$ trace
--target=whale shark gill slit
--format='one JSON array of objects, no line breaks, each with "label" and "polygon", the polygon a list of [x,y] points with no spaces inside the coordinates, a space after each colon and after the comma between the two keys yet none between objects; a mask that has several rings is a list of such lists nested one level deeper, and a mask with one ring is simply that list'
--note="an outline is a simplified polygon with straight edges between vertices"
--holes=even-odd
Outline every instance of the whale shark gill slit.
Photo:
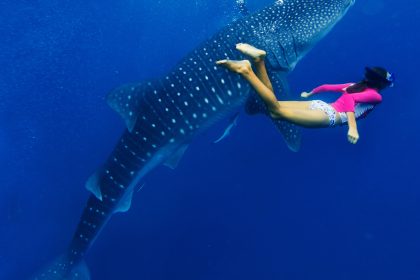
[{"label": "whale shark gill slit", "polygon": [[281,57],[283,57],[285,63],[287,64],[286,69],[289,69],[290,67],[290,62],[289,64],[287,53],[285,48],[281,42],[278,42],[279,47],[281,51],[282,55]]},{"label": "whale shark gill slit", "polygon": [[299,56],[297,48],[297,44],[295,36],[292,34],[291,38],[292,36],[293,47],[295,58],[297,59]]}]

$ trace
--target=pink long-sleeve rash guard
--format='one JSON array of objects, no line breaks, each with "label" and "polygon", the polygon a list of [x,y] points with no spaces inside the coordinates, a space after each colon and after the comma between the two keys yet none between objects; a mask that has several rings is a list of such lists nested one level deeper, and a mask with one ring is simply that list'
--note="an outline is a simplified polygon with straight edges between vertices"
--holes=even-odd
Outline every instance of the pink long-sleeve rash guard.
[{"label": "pink long-sleeve rash guard", "polygon": [[379,104],[382,100],[382,96],[374,89],[368,88],[361,92],[355,93],[350,94],[346,92],[346,88],[354,84],[352,83],[348,83],[344,84],[336,84],[332,85],[328,84],[322,85],[312,90],[312,94],[315,94],[323,92],[341,92],[342,94],[335,102],[330,105],[338,112],[341,113],[351,112],[355,112],[355,108],[356,104],[361,103],[366,103],[374,105]]}]

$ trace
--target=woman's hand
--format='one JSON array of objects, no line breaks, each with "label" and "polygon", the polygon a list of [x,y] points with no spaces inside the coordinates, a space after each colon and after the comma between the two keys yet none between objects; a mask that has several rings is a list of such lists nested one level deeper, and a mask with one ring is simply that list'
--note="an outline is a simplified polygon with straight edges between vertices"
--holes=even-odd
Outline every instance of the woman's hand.
[{"label": "woman's hand", "polygon": [[353,144],[356,144],[358,142],[359,138],[359,134],[357,129],[355,128],[350,127],[348,131],[348,137],[347,137],[349,142]]},{"label": "woman's hand", "polygon": [[301,95],[302,98],[307,98],[313,94],[310,92],[302,92]]}]

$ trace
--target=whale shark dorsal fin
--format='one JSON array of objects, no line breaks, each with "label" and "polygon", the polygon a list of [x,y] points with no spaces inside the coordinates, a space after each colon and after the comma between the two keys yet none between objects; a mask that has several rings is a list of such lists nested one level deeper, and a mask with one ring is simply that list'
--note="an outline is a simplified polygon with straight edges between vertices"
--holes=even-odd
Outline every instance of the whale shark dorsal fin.
[{"label": "whale shark dorsal fin", "polygon": [[108,105],[118,113],[119,113],[124,120],[129,131],[132,132],[136,123],[138,115],[137,109],[143,95],[145,91],[143,86],[140,84],[127,84],[113,90],[109,93],[107,97],[107,101]]},{"label": "whale shark dorsal fin", "polygon": [[183,156],[189,145],[188,144],[184,144],[164,163],[164,165],[172,169],[175,169],[178,165],[180,161]]},{"label": "whale shark dorsal fin", "polygon": [[134,190],[135,189],[130,189],[123,197],[119,203],[116,207],[114,211],[114,213],[124,213],[128,211],[131,207]]},{"label": "whale shark dorsal fin", "polygon": [[96,172],[94,174],[90,176],[85,185],[86,189],[92,193],[95,197],[101,201],[103,200],[99,182],[99,178]]}]

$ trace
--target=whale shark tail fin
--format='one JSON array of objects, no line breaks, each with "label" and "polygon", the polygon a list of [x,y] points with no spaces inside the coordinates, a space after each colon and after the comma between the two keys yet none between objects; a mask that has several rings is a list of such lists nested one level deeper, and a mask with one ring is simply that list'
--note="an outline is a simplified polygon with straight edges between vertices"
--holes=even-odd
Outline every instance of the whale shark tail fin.
[{"label": "whale shark tail fin", "polygon": [[73,265],[69,262],[67,257],[64,255],[59,257],[44,267],[33,276],[29,280],[90,280],[90,274],[88,268],[86,264],[83,260],[78,262],[76,265]]}]

